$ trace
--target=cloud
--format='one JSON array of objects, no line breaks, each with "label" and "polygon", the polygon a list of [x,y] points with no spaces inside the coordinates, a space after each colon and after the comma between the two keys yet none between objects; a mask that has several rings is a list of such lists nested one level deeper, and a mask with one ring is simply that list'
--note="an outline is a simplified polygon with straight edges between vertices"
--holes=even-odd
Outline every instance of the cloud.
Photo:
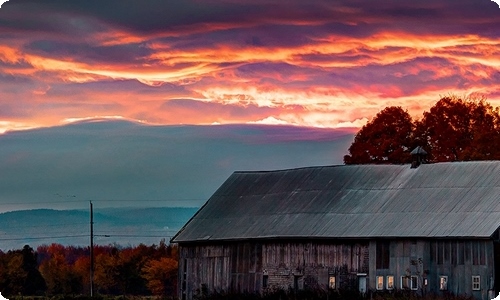
[{"label": "cloud", "polygon": [[[0,114],[5,121],[49,126],[67,118],[81,118],[99,115],[115,115],[162,124],[180,124],[243,123],[274,120],[307,126],[336,127],[340,124],[358,124],[388,105],[401,105],[417,115],[438,99],[439,95],[451,92],[459,94],[484,93],[492,103],[499,103],[497,75],[499,67],[500,31],[493,29],[500,27],[496,5],[487,0],[363,1],[287,1],[286,7],[281,1],[179,1],[150,1],[146,4],[130,0],[101,2],[97,1],[17,0],[0,9],[0,78],[0,103],[6,109]],[[182,102],[172,100],[194,100]]]}]

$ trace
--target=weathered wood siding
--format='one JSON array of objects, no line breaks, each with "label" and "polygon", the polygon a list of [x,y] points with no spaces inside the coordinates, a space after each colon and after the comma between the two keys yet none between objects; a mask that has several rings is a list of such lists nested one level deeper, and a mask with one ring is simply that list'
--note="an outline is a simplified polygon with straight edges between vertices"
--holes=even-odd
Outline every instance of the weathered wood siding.
[{"label": "weathered wood siding", "polygon": [[336,278],[337,287],[349,284],[353,274],[368,272],[368,243],[318,243],[314,242],[302,243],[282,242],[284,243],[271,243],[263,245],[263,272],[268,275],[269,284],[267,288],[279,288],[283,289],[294,288],[319,288],[324,289],[328,288],[329,276],[334,275]]},{"label": "weathered wood siding", "polygon": [[[417,293],[433,293],[437,294],[452,293],[458,295],[472,295],[477,299],[488,299],[489,290],[494,288],[495,267],[493,241],[489,240],[397,240],[387,241],[379,240],[370,242],[370,251],[371,257],[380,258],[377,254],[377,243],[387,243],[389,247],[389,265],[382,268],[377,263],[376,259],[370,260],[369,284],[372,288],[376,288],[376,276],[384,276],[384,289],[386,289],[387,276],[394,276],[395,289],[402,289],[401,276],[416,276],[418,280]],[[472,290],[472,276],[480,276],[480,290],[476,291]],[[441,276],[448,276],[447,291],[440,290],[439,280]],[[423,285],[426,278],[428,285]]]},{"label": "weathered wood siding", "polygon": [[244,292],[252,292],[259,291],[261,282],[262,256],[262,245],[258,243],[232,243],[189,245],[179,245],[179,293],[180,299],[192,299],[196,293],[202,293],[205,288],[209,293],[214,291],[221,292],[235,291]]},{"label": "weathered wood siding", "polygon": [[[261,292],[267,289],[284,288],[282,289],[307,287],[327,289],[330,275],[336,276],[338,286],[351,284],[352,275],[360,272],[367,273],[369,260],[368,243],[281,242],[275,243],[271,242],[259,243],[242,242],[237,243],[179,245],[179,299],[192,299],[196,293],[200,293],[205,289],[209,292],[216,291],[251,292]],[[267,286],[263,287],[264,279]]]},{"label": "weathered wood siding", "polygon": [[[429,243],[430,262],[429,275],[429,290],[435,292],[439,292],[439,276],[443,275],[448,277],[448,290],[455,294],[464,294],[473,295],[476,299],[480,299],[484,300],[488,299],[488,290],[494,289],[494,253],[493,242],[488,240],[453,240],[449,241],[437,241]],[[480,291],[472,291],[472,276],[480,276]]]},{"label": "weathered wood siding", "polygon": [[[376,240],[361,242],[298,241],[254,242],[230,242],[214,244],[203,243],[197,244],[180,244],[179,275],[180,300],[192,299],[195,294],[204,291],[262,292],[267,289],[310,288],[327,289],[330,276],[334,276],[337,287],[357,287],[357,274],[367,273],[367,290],[377,290],[376,280],[377,276],[383,276],[385,290],[388,276],[394,276],[394,289],[403,289],[402,276],[417,276],[415,292],[420,294],[431,293],[441,294],[446,293],[473,295],[476,299],[486,300],[490,290],[500,288],[495,286],[495,264],[494,244],[492,240],[447,240],[397,239],[395,240]],[[439,276],[448,276],[447,291],[441,291],[439,285]],[[474,292],[472,288],[472,276],[480,276],[480,289]],[[428,285],[423,285],[426,278]],[[500,246],[496,251],[500,254]]]}]

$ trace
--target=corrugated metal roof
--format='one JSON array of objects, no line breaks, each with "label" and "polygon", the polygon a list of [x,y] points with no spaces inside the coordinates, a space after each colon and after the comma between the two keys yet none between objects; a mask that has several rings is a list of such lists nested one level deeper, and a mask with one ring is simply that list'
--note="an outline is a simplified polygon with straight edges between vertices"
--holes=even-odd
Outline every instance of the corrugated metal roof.
[{"label": "corrugated metal roof", "polygon": [[234,172],[174,238],[172,242],[184,242],[202,240],[258,239],[279,237],[290,238],[362,238],[385,237],[490,237],[500,225],[500,161],[484,161],[480,162],[465,162],[426,164],[412,170],[409,165],[359,165],[314,167],[286,170],[254,172]]}]

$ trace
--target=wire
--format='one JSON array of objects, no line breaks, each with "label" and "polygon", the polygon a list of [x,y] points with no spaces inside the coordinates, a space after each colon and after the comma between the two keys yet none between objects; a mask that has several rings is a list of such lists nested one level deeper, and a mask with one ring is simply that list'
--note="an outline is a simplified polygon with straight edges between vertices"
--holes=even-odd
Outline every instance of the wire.
[{"label": "wire", "polygon": [[35,237],[15,238],[0,238],[1,241],[6,241],[23,240],[27,240],[46,239],[65,238],[84,237],[88,237],[91,235],[87,234],[85,235],[71,235],[57,236],[53,236]]},{"label": "wire", "polygon": [[14,226],[10,226],[2,227],[2,229],[7,229],[24,228],[31,228],[35,227],[40,228],[45,227],[62,226],[81,225],[90,224],[87,222],[85,223],[66,223],[54,224],[36,225],[26,225]]},{"label": "wire", "polygon": [[206,198],[186,198],[182,199],[110,199],[88,200],[65,200],[51,201],[29,202],[14,202],[0,203],[0,205],[6,205],[27,204],[52,204],[81,203],[87,203],[91,201],[95,203],[104,202],[174,202],[197,201],[203,201],[208,199]]},{"label": "wire", "polygon": [[110,234],[108,235],[95,235],[93,236],[116,237],[135,237],[139,238],[146,237],[161,237],[166,238],[164,237],[169,237],[171,236],[163,235],[137,235],[119,234]]}]

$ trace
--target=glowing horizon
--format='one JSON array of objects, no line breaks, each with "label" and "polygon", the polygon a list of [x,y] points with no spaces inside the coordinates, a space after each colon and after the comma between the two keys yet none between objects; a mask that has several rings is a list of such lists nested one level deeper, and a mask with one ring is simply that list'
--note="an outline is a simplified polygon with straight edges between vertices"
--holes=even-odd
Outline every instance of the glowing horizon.
[{"label": "glowing horizon", "polygon": [[154,1],[145,7],[134,1],[109,1],[106,5],[93,1],[64,5],[58,0],[13,0],[3,4],[0,13],[0,132],[60,125],[72,120],[83,120],[91,118],[120,118],[148,124],[276,124],[333,128],[360,127],[386,106],[399,105],[417,118],[442,96],[452,93],[461,96],[474,95],[484,97],[494,106],[500,105],[500,31],[500,8],[490,0],[430,1],[340,1],[335,3],[290,1],[285,7],[278,1],[176,1],[172,2]]}]

